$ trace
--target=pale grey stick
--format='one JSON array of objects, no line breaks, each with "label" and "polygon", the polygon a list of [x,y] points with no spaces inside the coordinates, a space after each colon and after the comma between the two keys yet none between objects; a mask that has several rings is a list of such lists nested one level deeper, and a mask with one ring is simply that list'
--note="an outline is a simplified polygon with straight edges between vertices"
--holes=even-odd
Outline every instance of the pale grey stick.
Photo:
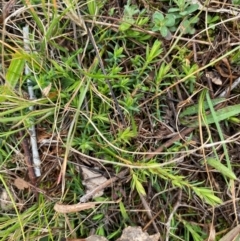
[{"label": "pale grey stick", "polygon": [[[37,177],[41,176],[40,165],[41,163],[39,155],[37,143],[36,132],[35,127],[33,122],[32,122],[30,127],[29,128],[31,144],[32,152],[32,157],[34,168],[34,169],[36,176]],[[23,28],[24,48],[27,53],[31,52],[30,51],[29,42],[29,28],[27,25]],[[32,85],[32,81],[29,79],[27,79],[27,81],[29,97],[30,100],[36,99],[33,89]],[[25,75],[28,75],[30,72],[30,70],[26,62],[25,65]],[[35,107],[31,106],[29,108],[31,112],[34,108]]]},{"label": "pale grey stick", "polygon": [[220,94],[219,97],[225,97],[228,92],[229,92],[229,88],[230,88],[230,92],[231,91],[235,88],[240,84],[240,77],[233,82],[235,83],[232,83],[231,87],[227,88],[227,89]]}]

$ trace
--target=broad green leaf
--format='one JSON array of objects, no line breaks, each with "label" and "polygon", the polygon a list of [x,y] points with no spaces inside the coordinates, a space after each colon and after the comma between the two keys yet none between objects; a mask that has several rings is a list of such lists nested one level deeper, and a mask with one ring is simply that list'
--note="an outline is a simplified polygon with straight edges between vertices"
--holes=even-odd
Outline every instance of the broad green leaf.
[{"label": "broad green leaf", "polygon": [[206,159],[207,164],[214,168],[222,174],[222,175],[234,180],[238,179],[237,178],[235,174],[234,174],[232,170],[228,170],[230,169],[228,168],[219,161],[214,158],[210,157]]},{"label": "broad green leaf", "polygon": [[193,4],[191,5],[185,9],[185,11],[178,13],[182,16],[185,16],[190,14],[195,11],[199,8],[198,4]]},{"label": "broad green leaf", "polygon": [[179,8],[170,8],[168,11],[168,13],[170,13],[179,12]]},{"label": "broad green leaf", "polygon": [[160,30],[160,32],[162,36],[162,37],[166,37],[168,35],[168,31],[169,31],[167,27],[166,26],[162,26]]},{"label": "broad green leaf", "polygon": [[38,117],[38,121],[41,117],[41,116],[45,115],[49,116],[49,115],[53,114],[54,110],[54,108],[48,108],[50,109],[37,110],[27,113],[26,115],[9,117],[0,118],[0,123],[17,122],[23,121],[27,121],[30,119],[28,118],[34,117]]},{"label": "broad green leaf", "polygon": [[[227,119],[231,117],[239,114],[240,112],[240,104],[236,105],[230,106],[217,110],[216,112],[216,116],[218,121],[226,120]],[[212,114],[206,116],[207,118],[207,120],[206,120],[208,124],[210,124],[214,123],[214,119],[212,115]]]},{"label": "broad green leaf", "polygon": [[158,22],[160,22],[164,20],[164,18],[163,14],[159,12],[155,12],[153,15],[153,20],[156,22],[160,21]]},{"label": "broad green leaf", "polygon": [[198,4],[191,4],[188,8],[187,6],[187,10],[186,10],[188,14],[189,14],[197,10],[198,10],[199,6]]},{"label": "broad green leaf", "polygon": [[175,16],[172,14],[167,14],[166,17],[165,22],[166,26],[171,27],[175,25]]},{"label": "broad green leaf", "polygon": [[[215,116],[218,122],[225,120],[233,116],[240,114],[240,104],[235,105],[226,107],[225,107],[216,111],[215,114]],[[199,124],[197,120],[193,121],[188,121],[182,120],[181,123],[190,127],[195,127],[199,126]],[[215,122],[214,118],[212,114],[207,114],[206,117],[205,122],[207,125],[212,124]],[[206,126],[204,125],[206,124],[202,123],[201,122],[202,126]]]},{"label": "broad green leaf", "polygon": [[[180,118],[191,115],[194,115],[198,113],[198,105],[200,104],[196,104],[192,105],[188,107],[183,111],[181,113],[179,116]],[[218,99],[213,99],[212,101],[212,105],[214,106],[224,101],[226,99],[224,98],[216,98]],[[205,110],[209,109],[209,106],[207,101],[205,101],[203,106]]]},{"label": "broad green leaf", "polygon": [[16,86],[19,80],[23,73],[25,61],[22,55],[23,54],[18,53],[14,53],[16,54],[13,54],[11,62],[6,74],[6,84],[10,87],[14,89]]}]

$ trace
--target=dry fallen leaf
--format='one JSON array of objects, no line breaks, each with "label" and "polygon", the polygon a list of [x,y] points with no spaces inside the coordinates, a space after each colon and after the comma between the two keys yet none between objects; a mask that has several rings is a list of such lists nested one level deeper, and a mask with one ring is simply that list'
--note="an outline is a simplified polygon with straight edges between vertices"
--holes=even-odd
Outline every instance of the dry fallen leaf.
[{"label": "dry fallen leaf", "polygon": [[222,81],[220,75],[219,75],[216,73],[212,71],[210,71],[206,73],[206,77],[210,79],[214,84],[218,85],[222,85]]},{"label": "dry fallen leaf", "polygon": [[[86,193],[88,193],[90,192],[98,186],[107,181],[107,178],[106,178],[95,170],[89,170],[89,169],[85,167],[81,167],[83,180],[82,183],[86,188]],[[103,194],[103,190],[100,191],[94,194],[93,198],[102,196]]]},{"label": "dry fallen leaf", "polygon": [[24,180],[24,179],[17,177],[14,181],[13,185],[14,184],[19,190],[24,190],[25,188],[29,188],[29,183]]}]

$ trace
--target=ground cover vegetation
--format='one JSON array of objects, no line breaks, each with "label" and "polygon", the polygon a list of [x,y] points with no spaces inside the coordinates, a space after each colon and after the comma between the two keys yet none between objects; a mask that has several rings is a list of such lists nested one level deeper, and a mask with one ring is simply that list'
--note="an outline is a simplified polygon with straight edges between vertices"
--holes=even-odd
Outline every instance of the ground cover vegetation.
[{"label": "ground cover vegetation", "polygon": [[[0,240],[68,240],[87,237],[92,233],[104,236],[111,240],[116,240],[126,226],[140,226],[150,234],[160,233],[160,240],[225,240],[234,240],[224,236],[239,223],[239,208],[240,118],[239,89],[238,85],[240,74],[240,24],[239,1],[154,0],[101,0],[76,1],[12,0],[2,2],[0,24],[1,37],[0,134],[0,174],[1,186],[9,198],[9,203],[4,203],[1,195]],[[37,149],[41,163],[39,176],[31,163],[36,156],[32,152],[35,131],[37,138]],[[66,213],[60,213],[55,204],[73,205],[81,201],[90,207],[84,209],[81,205],[75,212],[70,212],[69,206],[61,206]],[[91,191],[97,188],[97,184],[88,185],[90,179],[96,179],[100,186],[92,195],[86,196],[86,190]],[[98,175],[86,178],[82,167]],[[98,178],[105,178],[102,184]],[[30,86],[34,94],[28,91]]]}]

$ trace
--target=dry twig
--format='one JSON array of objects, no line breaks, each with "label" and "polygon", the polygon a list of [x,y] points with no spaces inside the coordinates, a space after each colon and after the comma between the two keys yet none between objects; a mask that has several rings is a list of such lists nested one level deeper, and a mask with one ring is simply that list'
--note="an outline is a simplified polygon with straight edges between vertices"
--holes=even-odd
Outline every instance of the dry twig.
[{"label": "dry twig", "polygon": [[18,132],[20,133],[20,137],[23,138],[22,145],[24,152],[24,157],[28,170],[29,177],[31,184],[35,186],[36,182],[36,175],[35,175],[32,163],[31,156],[29,148],[29,145],[27,140],[25,136],[24,138],[22,131]]}]

